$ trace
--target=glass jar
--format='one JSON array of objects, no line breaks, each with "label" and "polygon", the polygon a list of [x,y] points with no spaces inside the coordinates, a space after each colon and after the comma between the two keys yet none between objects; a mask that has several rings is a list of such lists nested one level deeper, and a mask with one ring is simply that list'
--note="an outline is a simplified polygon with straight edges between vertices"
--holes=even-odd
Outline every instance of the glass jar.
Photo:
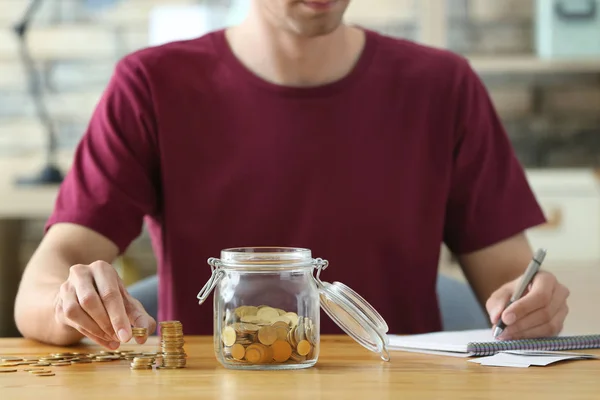
[{"label": "glass jar", "polygon": [[381,355],[382,359],[389,361],[387,334],[388,328],[382,317],[358,294],[338,281],[331,284],[320,280],[320,272],[328,267],[328,262],[319,258],[313,259],[310,249],[282,247],[245,247],[221,250],[221,259],[211,258],[207,261],[212,270],[212,275],[198,295],[199,303],[203,303],[214,289],[213,311],[214,315],[214,349],[217,360],[228,369],[292,369],[312,367],[318,361],[320,342],[320,312],[321,308],[347,333],[363,346]]}]

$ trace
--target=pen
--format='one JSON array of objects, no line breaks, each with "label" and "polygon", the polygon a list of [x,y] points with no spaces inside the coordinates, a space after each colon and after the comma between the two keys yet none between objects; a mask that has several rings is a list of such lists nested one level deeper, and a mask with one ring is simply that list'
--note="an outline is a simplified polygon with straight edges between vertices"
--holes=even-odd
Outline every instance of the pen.
[{"label": "pen", "polygon": [[[546,249],[538,249],[535,253],[524,274],[517,289],[513,294],[510,300],[505,307],[503,311],[507,308],[514,302],[520,299],[528,286],[530,284],[537,273],[546,255]],[[504,323],[501,318],[494,330],[493,335],[496,338],[501,334],[506,327]]]}]

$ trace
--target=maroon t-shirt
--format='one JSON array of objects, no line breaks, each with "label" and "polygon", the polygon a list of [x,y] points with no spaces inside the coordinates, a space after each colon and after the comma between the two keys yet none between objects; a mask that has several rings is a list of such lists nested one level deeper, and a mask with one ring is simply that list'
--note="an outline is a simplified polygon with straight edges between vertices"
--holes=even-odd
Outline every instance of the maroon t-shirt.
[{"label": "maroon t-shirt", "polygon": [[[343,281],[367,299],[387,320],[391,333],[418,333],[441,329],[436,290],[436,275],[442,241],[455,253],[470,252],[492,244],[545,221],[485,89],[467,61],[458,55],[368,31],[364,51],[352,71],[340,80],[322,86],[306,88],[284,87],[264,81],[245,68],[233,54],[221,30],[199,38],[136,51],[120,61],[76,153],[73,166],[60,190],[55,210],[47,225],[66,221],[86,226],[113,240],[123,252],[140,233],[145,219],[159,264],[159,320],[180,319],[187,334],[211,334],[213,320],[211,299],[200,307],[195,297],[210,275],[208,257],[219,257],[221,249],[240,246],[291,246],[308,248],[331,264],[321,277],[328,281]],[[342,332],[322,313],[322,333]]]}]

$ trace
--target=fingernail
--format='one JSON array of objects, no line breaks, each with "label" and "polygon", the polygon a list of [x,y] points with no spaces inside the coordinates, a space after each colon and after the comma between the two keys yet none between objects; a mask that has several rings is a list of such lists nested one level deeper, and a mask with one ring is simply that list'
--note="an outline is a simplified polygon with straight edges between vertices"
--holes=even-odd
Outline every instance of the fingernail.
[{"label": "fingernail", "polygon": [[120,345],[120,343],[118,342],[110,342],[109,344],[109,348],[113,350],[116,350]]},{"label": "fingernail", "polygon": [[507,313],[503,319],[503,322],[508,325],[509,325],[513,324],[516,320],[516,315],[513,313]]},{"label": "fingernail", "polygon": [[120,340],[120,341],[124,343],[128,341],[128,335],[126,330],[124,329],[120,329],[118,332],[118,336]]}]

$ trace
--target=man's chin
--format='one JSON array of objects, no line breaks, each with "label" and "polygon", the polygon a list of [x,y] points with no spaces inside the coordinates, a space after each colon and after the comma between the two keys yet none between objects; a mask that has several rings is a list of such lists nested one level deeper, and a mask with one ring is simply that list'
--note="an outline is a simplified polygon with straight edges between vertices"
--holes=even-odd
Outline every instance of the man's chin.
[{"label": "man's chin", "polygon": [[341,21],[336,23],[331,23],[299,25],[294,26],[295,32],[300,36],[308,38],[314,38],[319,37],[326,36],[333,33],[341,26]]}]

